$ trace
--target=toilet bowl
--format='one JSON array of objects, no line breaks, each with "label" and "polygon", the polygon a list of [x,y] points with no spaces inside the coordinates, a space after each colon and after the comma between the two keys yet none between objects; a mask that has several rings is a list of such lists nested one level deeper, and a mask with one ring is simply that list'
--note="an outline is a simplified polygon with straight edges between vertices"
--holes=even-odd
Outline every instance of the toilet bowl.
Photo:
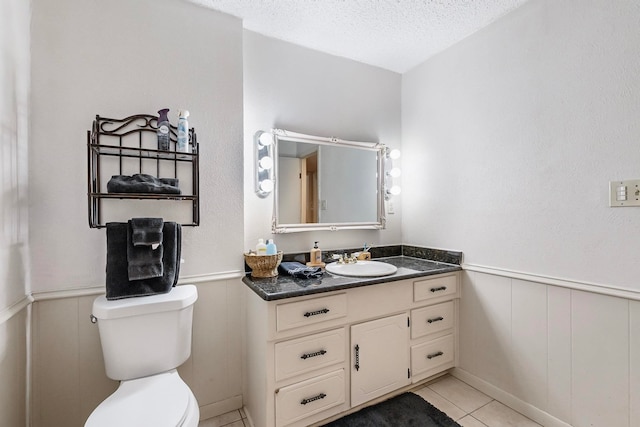
[{"label": "toilet bowl", "polygon": [[121,382],[117,390],[103,401],[91,414],[84,427],[197,427],[199,420],[199,410],[196,398],[175,369],[190,357],[193,307],[197,297],[197,288],[192,285],[181,285],[166,294],[110,301],[103,296],[96,298],[93,307],[93,318],[98,324],[107,377]]},{"label": "toilet bowl", "polygon": [[179,376],[177,371],[172,371],[143,378],[121,382],[117,390],[112,394],[95,409],[85,423],[85,427],[158,427],[162,426],[173,427],[197,427],[199,422],[199,410],[197,402],[192,392]]}]

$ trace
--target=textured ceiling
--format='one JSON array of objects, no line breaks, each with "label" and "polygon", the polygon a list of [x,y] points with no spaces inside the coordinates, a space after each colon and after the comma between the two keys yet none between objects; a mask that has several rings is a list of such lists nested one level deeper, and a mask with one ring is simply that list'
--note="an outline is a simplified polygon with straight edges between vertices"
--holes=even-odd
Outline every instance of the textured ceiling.
[{"label": "textured ceiling", "polygon": [[331,54],[344,57],[401,73],[409,70],[433,55],[445,49],[487,25],[512,10],[524,4],[527,0],[189,0],[196,3],[243,19],[244,28],[267,36]]}]

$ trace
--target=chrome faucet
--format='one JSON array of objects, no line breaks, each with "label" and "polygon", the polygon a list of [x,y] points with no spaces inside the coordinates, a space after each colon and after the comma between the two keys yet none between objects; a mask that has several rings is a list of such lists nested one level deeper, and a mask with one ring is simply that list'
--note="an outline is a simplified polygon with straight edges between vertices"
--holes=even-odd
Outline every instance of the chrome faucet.
[{"label": "chrome faucet", "polygon": [[349,264],[356,263],[357,261],[357,257],[352,254],[350,256],[346,253],[342,253],[344,254],[333,254],[331,258],[336,259],[339,264]]}]

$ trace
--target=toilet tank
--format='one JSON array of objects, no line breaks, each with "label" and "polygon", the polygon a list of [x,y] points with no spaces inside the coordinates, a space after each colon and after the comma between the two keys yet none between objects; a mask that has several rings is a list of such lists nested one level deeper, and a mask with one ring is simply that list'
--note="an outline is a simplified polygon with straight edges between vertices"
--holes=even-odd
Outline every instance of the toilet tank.
[{"label": "toilet tank", "polygon": [[93,305],[93,315],[97,320],[107,376],[115,380],[128,380],[156,374],[176,368],[186,361],[190,355],[191,347],[193,306],[197,298],[197,288],[193,285],[183,285],[172,288],[169,293],[157,295],[122,299],[109,301],[103,296],[96,298]]}]

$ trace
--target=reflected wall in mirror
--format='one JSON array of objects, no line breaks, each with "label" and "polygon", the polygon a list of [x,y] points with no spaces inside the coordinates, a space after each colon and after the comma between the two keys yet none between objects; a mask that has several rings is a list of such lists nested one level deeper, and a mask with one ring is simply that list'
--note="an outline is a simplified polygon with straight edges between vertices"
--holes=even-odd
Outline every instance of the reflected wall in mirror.
[{"label": "reflected wall in mirror", "polygon": [[275,182],[273,232],[278,233],[318,230],[357,229],[361,228],[378,229],[385,228],[383,182],[383,161],[386,150],[384,144],[350,141],[306,135],[278,129],[274,129]]}]

